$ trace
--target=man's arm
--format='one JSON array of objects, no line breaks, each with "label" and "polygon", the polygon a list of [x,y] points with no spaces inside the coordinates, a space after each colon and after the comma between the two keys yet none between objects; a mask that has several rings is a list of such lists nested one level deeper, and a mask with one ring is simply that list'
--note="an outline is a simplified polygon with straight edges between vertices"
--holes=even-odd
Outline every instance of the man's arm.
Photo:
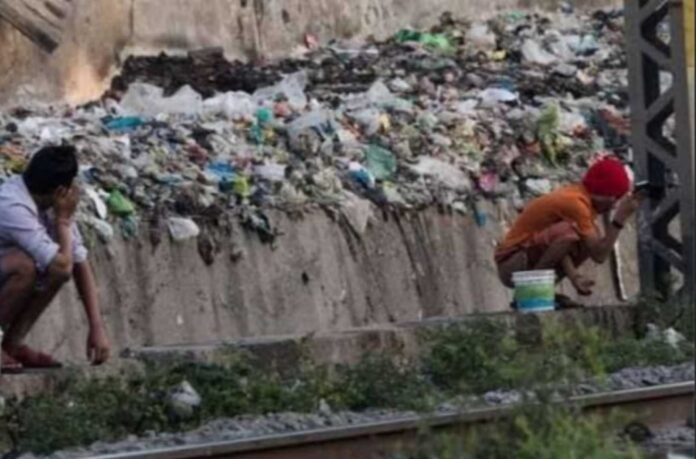
[{"label": "man's arm", "polygon": [[56,229],[56,237],[59,248],[56,255],[48,266],[47,271],[48,275],[54,279],[65,280],[69,279],[73,268],[73,251],[72,218],[76,209],[79,197],[79,192],[76,186],[68,188],[61,187],[56,191],[54,197],[54,210],[56,217],[55,221]]},{"label": "man's arm", "polygon": [[74,280],[79,294],[83,303],[89,326],[89,333],[87,345],[87,358],[95,364],[100,364],[108,360],[110,352],[110,346],[105,331],[102,316],[99,306],[96,282],[89,261],[74,264],[73,273]]},{"label": "man's arm", "polygon": [[72,228],[72,223],[68,220],[56,220],[56,237],[59,248],[57,253],[48,266],[47,271],[49,277],[64,280],[69,279],[73,268]]},{"label": "man's arm", "polygon": [[611,253],[616,242],[620,234],[620,229],[613,225],[610,224],[605,226],[604,237],[597,237],[599,236],[585,238],[585,242],[591,259],[597,263],[601,264],[605,262]]},{"label": "man's arm", "polygon": [[604,263],[610,255],[623,227],[639,206],[640,198],[638,195],[630,195],[620,201],[613,218],[611,222],[615,222],[618,226],[613,223],[605,225],[604,237],[593,236],[585,238],[585,242],[591,258],[598,263]]}]

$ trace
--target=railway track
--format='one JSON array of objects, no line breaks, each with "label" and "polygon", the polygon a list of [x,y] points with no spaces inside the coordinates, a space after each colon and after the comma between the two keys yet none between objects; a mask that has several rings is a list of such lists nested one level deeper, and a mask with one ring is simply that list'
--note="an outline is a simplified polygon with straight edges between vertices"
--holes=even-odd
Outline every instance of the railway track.
[{"label": "railway track", "polygon": [[[514,406],[481,408],[455,414],[444,414],[427,417],[415,416],[366,424],[327,428],[308,431],[287,433],[251,438],[128,453],[100,456],[96,459],[224,459],[228,458],[269,459],[385,459],[388,453],[418,442],[418,432],[425,428],[438,432],[459,432],[504,418],[512,413]],[[635,414],[639,420],[650,427],[659,428],[682,424],[693,411],[694,395],[694,381],[652,387],[580,396],[571,399],[587,412],[602,414],[618,409]]]}]

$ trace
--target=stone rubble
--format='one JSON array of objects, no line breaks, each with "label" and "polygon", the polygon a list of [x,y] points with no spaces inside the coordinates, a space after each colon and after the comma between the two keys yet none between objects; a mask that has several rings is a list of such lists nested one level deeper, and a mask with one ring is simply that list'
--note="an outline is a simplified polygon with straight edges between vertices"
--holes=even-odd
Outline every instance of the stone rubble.
[{"label": "stone rubble", "polygon": [[[213,421],[193,431],[185,433],[151,433],[145,438],[130,437],[120,442],[109,444],[99,442],[84,448],[58,452],[42,458],[46,459],[67,459],[91,457],[100,455],[186,445],[194,445],[209,442],[252,438],[267,435],[278,434],[383,421],[389,421],[416,415],[417,413],[392,410],[367,410],[363,412],[336,412],[326,408],[313,413],[276,413],[264,415],[249,415]],[[606,381],[584,383],[572,391],[575,395],[652,386],[656,380],[660,384],[694,381],[694,364],[688,363],[671,367],[659,366],[655,367],[626,369],[610,375]],[[497,406],[519,402],[524,397],[517,391],[491,391],[480,397],[443,403],[435,409],[438,414],[451,413],[472,407]],[[662,444],[680,442],[684,439],[693,438],[693,426],[659,431],[652,440],[654,444]],[[39,457],[32,454],[25,454],[19,459],[35,459]]]}]

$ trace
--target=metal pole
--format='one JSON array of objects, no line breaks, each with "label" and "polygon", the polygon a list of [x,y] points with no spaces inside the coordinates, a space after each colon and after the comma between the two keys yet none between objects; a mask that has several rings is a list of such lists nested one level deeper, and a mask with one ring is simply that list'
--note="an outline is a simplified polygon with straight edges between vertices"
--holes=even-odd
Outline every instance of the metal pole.
[{"label": "metal pole", "polygon": [[[675,270],[682,273],[684,281],[682,292],[690,303],[694,303],[696,276],[696,243],[694,236],[696,192],[694,188],[694,158],[692,142],[685,53],[683,5],[681,0],[627,0],[625,5],[632,126],[631,140],[637,179],[650,181],[654,191],[642,207],[638,217],[639,262],[642,294],[660,293],[665,300],[670,294],[672,275]],[[665,134],[666,121],[674,114],[676,122],[674,139]],[[669,88],[662,87],[661,75],[671,73],[672,83]],[[679,237],[670,233],[670,224],[678,220],[681,229]],[[660,37],[660,24],[669,25],[669,41]]]},{"label": "metal pole", "polygon": [[696,224],[696,161],[694,153],[693,136],[693,126],[691,118],[691,98],[689,94],[687,65],[686,58],[686,39],[684,31],[685,21],[683,0],[671,0],[670,5],[671,25],[671,45],[672,49],[674,85],[678,94],[684,95],[675,99],[676,132],[679,172],[681,227],[684,265],[684,286],[683,293],[686,301],[693,305],[696,301],[696,239],[694,235]]}]

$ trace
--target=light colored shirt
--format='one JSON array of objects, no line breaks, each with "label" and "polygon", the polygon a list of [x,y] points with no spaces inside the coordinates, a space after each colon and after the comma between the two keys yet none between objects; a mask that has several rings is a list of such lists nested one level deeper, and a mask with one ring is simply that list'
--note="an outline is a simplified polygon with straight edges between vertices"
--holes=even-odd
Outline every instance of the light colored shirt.
[{"label": "light colored shirt", "polygon": [[[59,251],[59,246],[57,242],[55,221],[51,210],[45,211],[39,210],[21,176],[13,176],[0,186],[0,258],[9,251],[16,248],[21,249],[35,260],[38,272],[44,273]],[[72,234],[72,254],[74,263],[81,263],[86,261],[88,253],[77,225],[73,223],[71,228]]]}]

